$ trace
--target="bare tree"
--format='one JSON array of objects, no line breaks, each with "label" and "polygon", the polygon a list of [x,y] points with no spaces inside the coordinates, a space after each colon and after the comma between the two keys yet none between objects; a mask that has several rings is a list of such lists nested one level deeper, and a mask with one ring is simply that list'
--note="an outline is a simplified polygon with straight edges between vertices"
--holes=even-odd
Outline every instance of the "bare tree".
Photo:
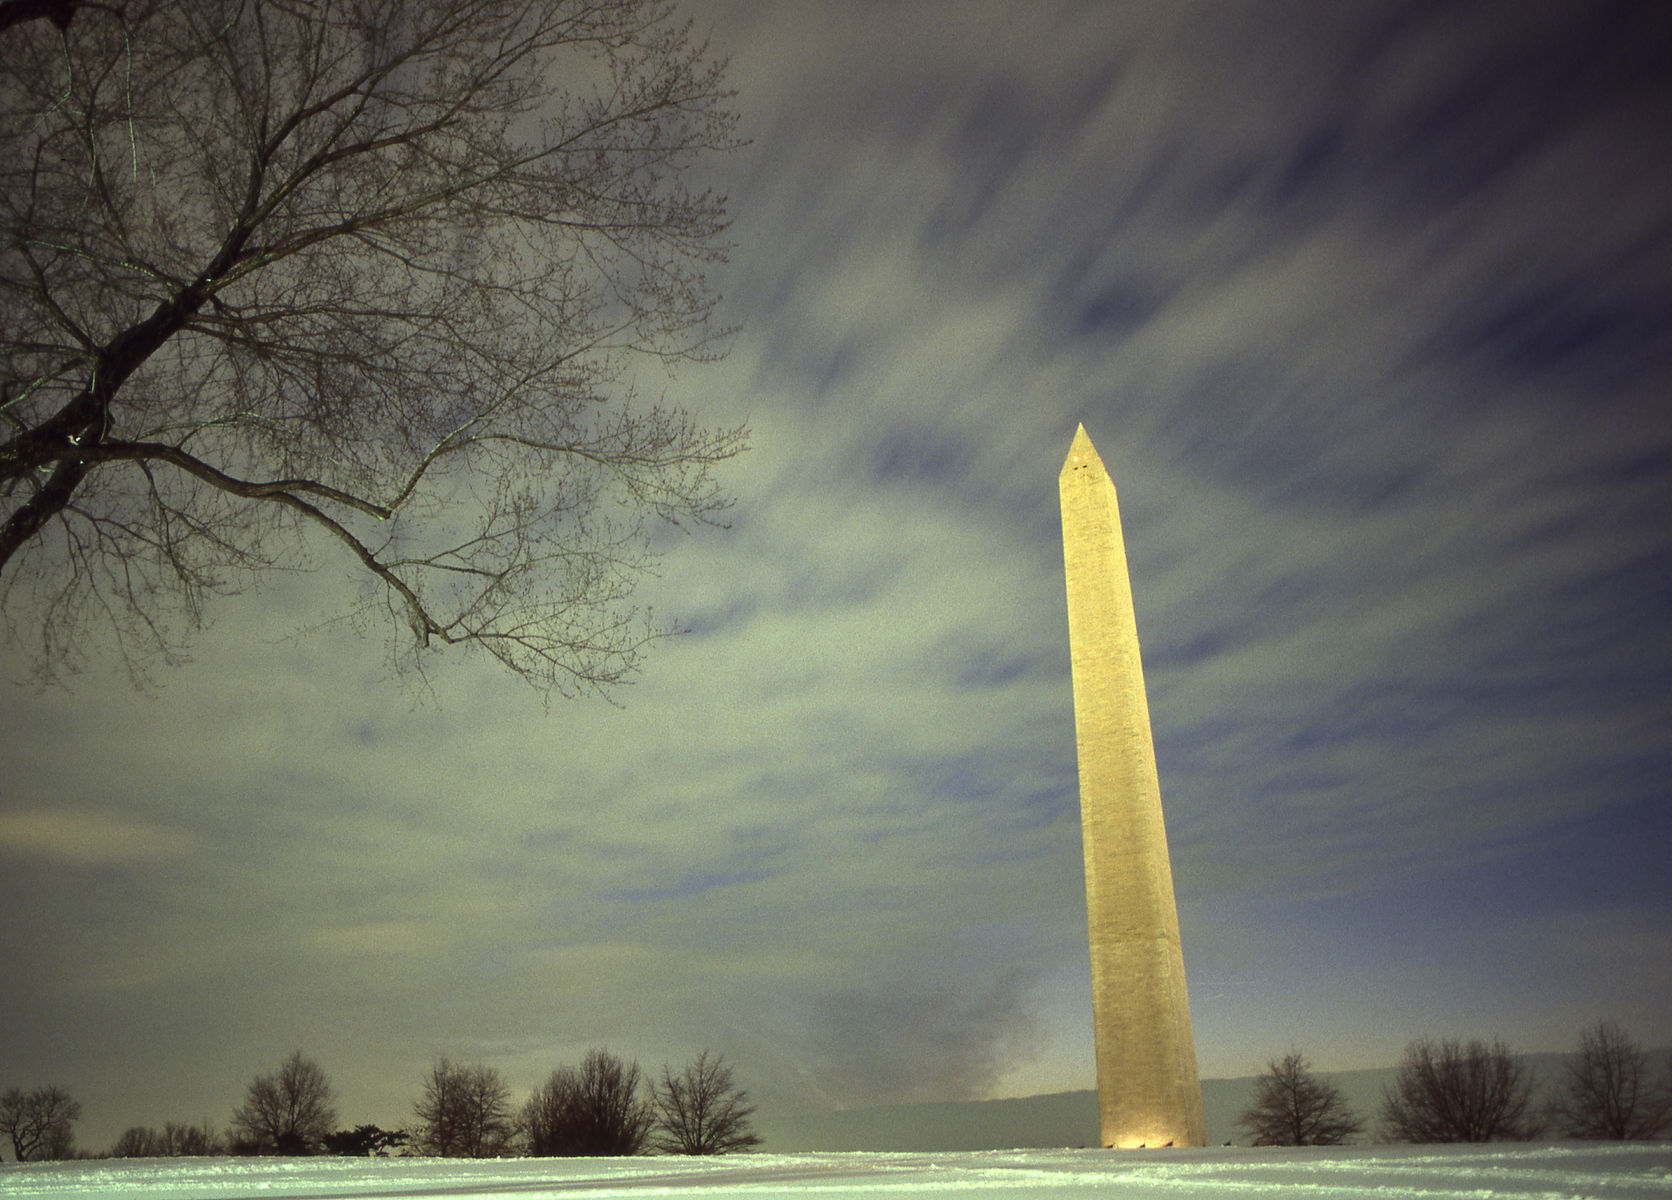
[{"label": "bare tree", "polygon": [[1578,1054],[1565,1061],[1562,1087],[1551,1108],[1552,1120],[1565,1137],[1585,1139],[1614,1140],[1653,1139],[1672,1125],[1672,1077],[1658,1084],[1651,1077],[1648,1055],[1617,1023],[1607,1020],[1582,1033]]},{"label": "bare tree", "polygon": [[756,1108],[747,1102],[747,1092],[735,1085],[732,1070],[717,1056],[711,1060],[706,1049],[677,1075],[665,1064],[660,1082],[652,1088],[651,1100],[655,1115],[654,1147],[661,1152],[691,1155],[719,1154],[748,1149],[762,1140],[750,1130],[749,1118]]},{"label": "bare tree", "polygon": [[641,1093],[639,1067],[602,1050],[589,1051],[578,1068],[560,1068],[528,1100],[523,1117],[529,1154],[544,1156],[636,1155],[645,1148],[655,1116],[650,1103]]},{"label": "bare tree", "polygon": [[1250,1134],[1254,1145],[1337,1145],[1363,1130],[1363,1122],[1351,1112],[1339,1090],[1311,1073],[1309,1061],[1299,1052],[1291,1052],[1280,1060],[1270,1060],[1266,1073],[1257,1082],[1253,1101],[1237,1119],[1236,1125]]},{"label": "bare tree", "polygon": [[1479,1142],[1528,1140],[1538,1135],[1542,1127],[1533,1105],[1534,1083],[1524,1064],[1498,1040],[1489,1045],[1477,1039],[1464,1044],[1448,1038],[1437,1044],[1423,1039],[1408,1046],[1394,1083],[1384,1090],[1382,1121],[1389,1140],[1419,1143]]},{"label": "bare tree", "polygon": [[510,1115],[509,1092],[497,1069],[482,1065],[455,1065],[444,1057],[437,1062],[425,1080],[423,1094],[413,1107],[419,1122],[415,1143],[423,1152],[448,1157],[486,1158],[502,1155],[509,1149],[516,1131]]},{"label": "bare tree", "polygon": [[258,1075],[248,1088],[245,1103],[234,1112],[232,1122],[234,1148],[253,1153],[308,1154],[317,1152],[336,1121],[331,1084],[320,1067],[297,1050],[272,1074]]},{"label": "bare tree", "polygon": [[704,270],[723,253],[724,199],[685,182],[694,160],[735,143],[723,71],[664,0],[383,0],[299,6],[220,0],[129,0],[121,4],[33,3],[0,33],[0,581],[8,639],[31,644],[47,678],[75,660],[88,628],[109,622],[134,670],[188,637],[210,596],[247,585],[259,572],[328,561],[362,586],[347,612],[382,612],[413,634],[408,661],[423,669],[423,647],[474,646],[536,685],[569,696],[626,678],[659,627],[630,602],[651,558],[650,523],[710,521],[726,507],[713,468],[743,449],[743,429],[703,430],[685,412],[639,401],[628,381],[632,362],[710,356],[722,340]]},{"label": "bare tree", "polygon": [[72,1124],[81,1117],[81,1105],[59,1086],[46,1086],[27,1093],[14,1088],[0,1095],[0,1132],[10,1140],[15,1162],[62,1160],[75,1156]]},{"label": "bare tree", "polygon": [[537,1157],[565,1156],[580,1153],[573,1148],[576,1141],[574,1126],[575,1097],[578,1085],[577,1072],[568,1066],[556,1069],[545,1083],[536,1088],[525,1103],[521,1115],[527,1153]]}]

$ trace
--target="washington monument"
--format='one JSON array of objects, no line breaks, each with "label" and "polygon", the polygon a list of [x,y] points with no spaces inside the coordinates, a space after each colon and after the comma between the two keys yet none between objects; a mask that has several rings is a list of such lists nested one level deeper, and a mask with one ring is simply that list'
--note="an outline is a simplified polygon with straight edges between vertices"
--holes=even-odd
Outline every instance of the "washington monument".
[{"label": "washington monument", "polygon": [[1199,1146],[1205,1144],[1205,1122],[1190,1019],[1178,921],[1131,590],[1114,485],[1082,425],[1078,428],[1059,478],[1087,895],[1097,1083],[1102,1143],[1113,1147]]}]

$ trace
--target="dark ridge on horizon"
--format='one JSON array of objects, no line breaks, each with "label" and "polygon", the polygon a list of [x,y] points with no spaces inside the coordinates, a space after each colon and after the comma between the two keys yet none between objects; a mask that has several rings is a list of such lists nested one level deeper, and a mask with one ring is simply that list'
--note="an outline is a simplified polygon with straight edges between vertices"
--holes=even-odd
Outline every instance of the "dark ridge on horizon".
[{"label": "dark ridge on horizon", "polygon": [[[775,1115],[764,1112],[756,1122],[767,1152],[828,1151],[951,1151],[1088,1147],[1098,1142],[1098,1109],[1096,1089],[981,1100],[916,1102],[828,1111],[810,1110]],[[1240,1142],[1235,1121],[1247,1104],[1259,1074],[1201,1080],[1209,1147]],[[1319,1072],[1315,1074],[1340,1089],[1350,1108],[1366,1120],[1369,1136],[1354,1139],[1357,1145],[1373,1142],[1383,1088],[1395,1079],[1397,1066]],[[1558,1076],[1568,1052],[1541,1052],[1515,1055],[1530,1067],[1542,1088]],[[1672,1045],[1647,1051],[1655,1065],[1672,1065]]]}]

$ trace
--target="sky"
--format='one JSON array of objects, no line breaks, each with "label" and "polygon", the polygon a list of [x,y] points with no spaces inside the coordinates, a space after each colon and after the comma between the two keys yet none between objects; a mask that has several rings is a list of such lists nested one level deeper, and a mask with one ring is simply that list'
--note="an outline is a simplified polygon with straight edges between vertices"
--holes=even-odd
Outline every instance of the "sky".
[{"label": "sky", "polygon": [[1294,1048],[1324,1071],[1388,1065],[1417,1037],[1500,1037],[1518,1051],[1571,1050],[1585,1026],[1613,1018],[1646,1045],[1672,1044],[1672,735],[1672,10],[1655,2],[1298,3],[694,0],[688,8],[729,58],[748,147],[702,169],[732,197],[734,254],[716,279],[737,332],[727,358],[656,382],[708,424],[749,423],[751,450],[726,468],[730,528],[676,536],[640,596],[683,626],[611,700],[543,701],[490,663],[432,655],[426,683],[391,675],[385,629],[322,623],[353,578],[340,561],[216,604],[189,660],[134,688],[113,648],[96,646],[71,686],[43,689],[0,663],[0,1088],[64,1084],[84,1103],[81,1144],[99,1150],[129,1125],[228,1119],[250,1079],[301,1047],[333,1078],[343,1124],[403,1125],[436,1056],[495,1065],[520,1095],[596,1046],[656,1067],[720,1052],[769,1118],[771,1111],[1055,1092],[1093,1087],[1088,968],[1056,477],[1082,421],[1120,492],[1202,1075],[1245,1076]]}]

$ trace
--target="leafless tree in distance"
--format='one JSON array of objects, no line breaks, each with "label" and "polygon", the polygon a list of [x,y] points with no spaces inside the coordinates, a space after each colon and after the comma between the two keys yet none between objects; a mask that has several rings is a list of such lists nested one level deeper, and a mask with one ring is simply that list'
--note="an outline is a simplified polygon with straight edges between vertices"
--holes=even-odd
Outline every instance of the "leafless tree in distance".
[{"label": "leafless tree in distance", "polygon": [[326,563],[361,585],[342,615],[385,614],[402,663],[423,669],[425,647],[473,646],[538,687],[564,696],[606,688],[630,675],[661,626],[631,601],[652,558],[652,527],[712,521],[728,506],[714,469],[745,446],[742,428],[712,430],[634,393],[631,364],[711,357],[724,345],[705,271],[724,253],[725,200],[688,182],[693,162],[736,143],[723,69],[664,0],[363,0],[353,3],[260,4],[237,0],[127,0],[123,3],[6,3],[0,45],[0,595],[6,640],[26,647],[47,679],[75,666],[91,628],[112,627],[133,672],[179,650],[214,595],[243,588],[265,571]]},{"label": "leafless tree in distance", "polygon": [[138,1158],[161,1157],[160,1145],[160,1135],[156,1129],[143,1126],[137,1126],[126,1129],[112,1146],[108,1155],[113,1158]]},{"label": "leafless tree in distance", "polygon": [[1270,1060],[1266,1073],[1257,1081],[1252,1102],[1237,1119],[1236,1125],[1249,1134],[1255,1146],[1337,1145],[1363,1130],[1363,1122],[1351,1112],[1338,1088],[1312,1074],[1307,1058],[1293,1051],[1280,1060]]},{"label": "leafless tree in distance", "polygon": [[81,1105],[61,1087],[46,1086],[27,1093],[17,1089],[11,1089],[0,1095],[0,1131],[10,1142],[15,1162],[54,1161],[74,1157],[73,1123],[81,1117]]},{"label": "leafless tree in distance", "polygon": [[605,1050],[590,1050],[578,1068],[561,1067],[528,1099],[523,1118],[529,1153],[540,1156],[593,1156],[638,1154],[645,1148],[655,1116],[649,1100],[641,1094],[641,1075],[637,1063],[628,1063]]},{"label": "leafless tree in distance", "polygon": [[336,1120],[332,1087],[320,1066],[297,1050],[274,1072],[257,1076],[248,1087],[244,1104],[235,1110],[232,1119],[233,1147],[249,1153],[308,1154],[319,1151],[324,1137],[333,1130]]},{"label": "leafless tree in distance", "polygon": [[160,1136],[160,1154],[171,1157],[204,1156],[218,1155],[225,1152],[225,1142],[209,1120],[196,1125],[171,1122],[166,1122]]},{"label": "leafless tree in distance", "polygon": [[446,1157],[485,1158],[506,1154],[517,1132],[511,1116],[508,1088],[497,1069],[481,1064],[455,1064],[443,1056],[425,1079],[423,1093],[413,1107],[419,1123],[414,1142],[422,1152]]},{"label": "leafless tree in distance", "polygon": [[1543,1125],[1534,1107],[1534,1082],[1525,1065],[1500,1042],[1444,1040],[1438,1043],[1422,1040],[1407,1047],[1393,1085],[1385,1088],[1381,1122],[1390,1140],[1420,1143],[1515,1141],[1531,1139],[1540,1133]]},{"label": "leafless tree in distance", "polygon": [[196,1126],[168,1121],[161,1130],[146,1126],[134,1126],[124,1131],[109,1151],[109,1156],[116,1158],[209,1156],[224,1153],[224,1146],[220,1137],[208,1121]]},{"label": "leafless tree in distance", "polygon": [[1578,1053],[1564,1062],[1564,1077],[1551,1111],[1553,1121],[1564,1136],[1578,1139],[1630,1140],[1655,1138],[1672,1126],[1672,1077],[1658,1083],[1652,1078],[1648,1054],[1615,1022],[1605,1021],[1582,1033]]},{"label": "leafless tree in distance", "polygon": [[524,1104],[521,1119],[527,1153],[536,1157],[551,1157],[577,1154],[573,1148],[578,1139],[575,1128],[575,1098],[578,1087],[577,1072],[571,1067],[562,1067],[553,1071],[547,1081],[535,1089]]},{"label": "leafless tree in distance", "polygon": [[654,1148],[664,1153],[699,1155],[727,1153],[747,1149],[759,1144],[761,1139],[751,1131],[749,1120],[756,1107],[748,1102],[747,1092],[735,1086],[732,1069],[717,1055],[711,1059],[706,1049],[677,1075],[665,1065],[659,1083],[653,1087],[651,1097],[655,1115]]}]

